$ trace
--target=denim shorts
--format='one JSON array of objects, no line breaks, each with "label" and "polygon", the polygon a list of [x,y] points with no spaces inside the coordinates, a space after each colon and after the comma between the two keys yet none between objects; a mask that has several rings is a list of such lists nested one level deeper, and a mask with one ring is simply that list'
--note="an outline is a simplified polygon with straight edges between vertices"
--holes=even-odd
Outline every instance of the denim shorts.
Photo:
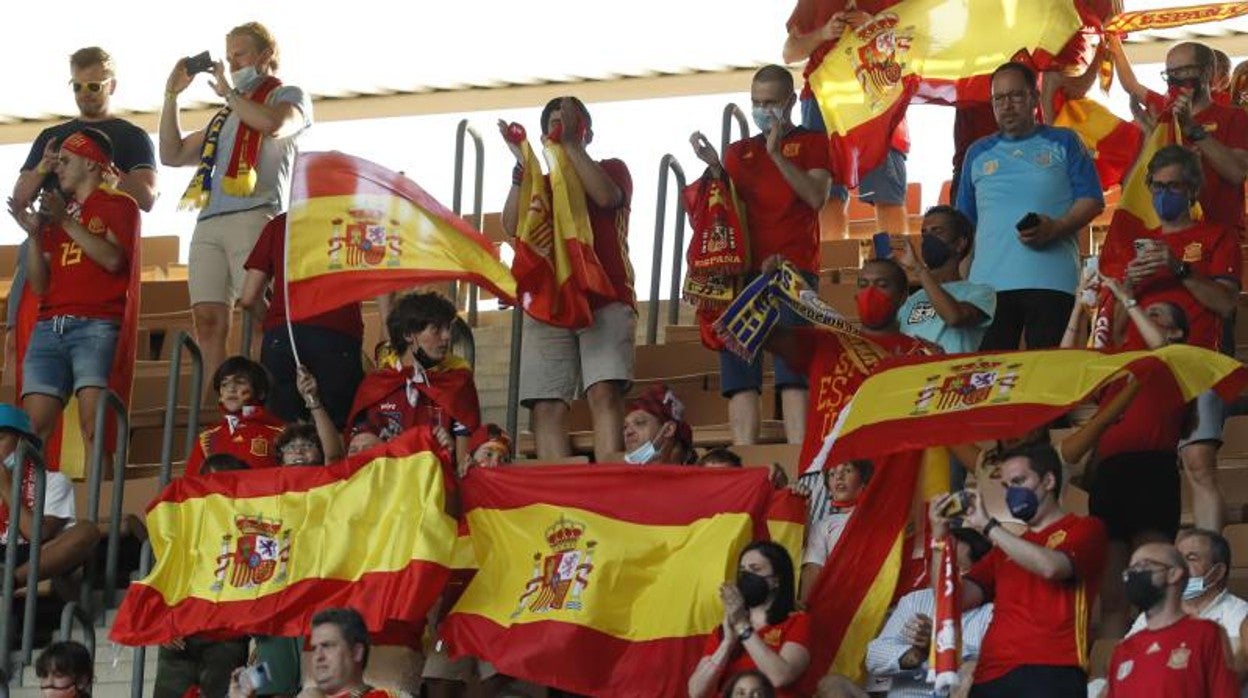
[{"label": "denim shorts", "polygon": [[115,321],[69,316],[57,316],[50,319],[38,321],[29,342],[23,364],[23,394],[42,394],[56,397],[64,401],[84,387],[106,388],[119,336],[119,325]]}]

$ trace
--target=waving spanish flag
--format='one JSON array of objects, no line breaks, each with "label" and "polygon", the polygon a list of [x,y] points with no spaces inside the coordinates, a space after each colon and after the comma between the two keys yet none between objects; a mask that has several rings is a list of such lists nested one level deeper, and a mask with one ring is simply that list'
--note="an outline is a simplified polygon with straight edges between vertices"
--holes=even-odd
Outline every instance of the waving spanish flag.
[{"label": "waving spanish flag", "polygon": [[1144,140],[1144,133],[1133,123],[1122,120],[1098,102],[1085,98],[1066,100],[1061,98],[1058,94],[1058,113],[1054,121],[1054,125],[1073,129],[1093,157],[1102,189],[1107,189],[1122,182],[1125,175],[1137,158]]},{"label": "waving spanish flag", "polygon": [[962,443],[995,439],[1007,434],[1019,434],[1052,421],[1086,399],[1099,388],[1126,370],[1141,377],[1153,371],[1169,371],[1186,402],[1206,390],[1215,389],[1225,398],[1231,398],[1248,383],[1248,372],[1234,359],[1206,349],[1184,345],[1171,345],[1156,350],[1113,353],[1074,349],[977,354],[896,361],[868,378],[857,392],[833,434],[829,462],[840,462],[950,443],[952,437]]},{"label": "waving spanish flag", "polygon": [[512,268],[525,312],[535,319],[556,326],[575,329],[589,326],[593,320],[588,294],[610,297],[615,291],[594,250],[593,232],[584,189],[562,146],[553,139],[546,142],[545,153],[550,169],[549,177],[544,176],[538,159],[519,124],[512,124],[507,139],[520,148],[524,172],[518,197],[521,213]]},{"label": "waving spanish flag", "polygon": [[150,507],[146,519],[157,565],[148,577],[129,588],[110,637],[115,643],[149,646],[206,631],[296,636],[306,635],[312,615],[324,607],[351,606],[362,612],[370,631],[379,631],[389,620],[420,624],[445,583],[456,534],[456,521],[445,513],[443,472],[428,430],[413,429],[390,442],[323,468],[292,467],[261,471],[242,471],[175,479]]},{"label": "waving spanish flag", "polygon": [[597,466],[473,469],[462,484],[464,505],[480,569],[440,630],[453,656],[473,655],[492,662],[500,673],[579,694],[646,698],[681,695],[712,631],[724,619],[718,586],[734,577],[739,551],[752,539],[767,537],[765,518],[772,492],[766,468],[712,470],[673,466]]},{"label": "waving spanish flag", "polygon": [[[999,65],[1020,56],[1041,64],[1058,54],[1084,23],[1073,0],[1058,0],[1022,2],[1015,0],[903,0],[857,27],[848,29],[808,78],[828,128],[835,169],[849,186],[857,186],[858,176],[876,166],[886,154],[891,133],[903,116],[910,100],[922,91],[924,99],[952,105],[966,99],[965,86],[977,81],[981,83]],[[987,95],[975,95],[981,102]]]},{"label": "waving spanish flag", "polygon": [[293,321],[323,313],[338,307],[415,285],[454,280],[471,282],[510,302],[514,301],[515,281],[500,260],[495,246],[465,221],[444,207],[411,180],[369,161],[337,152],[301,153],[296,160],[287,228],[287,278],[288,317]]}]

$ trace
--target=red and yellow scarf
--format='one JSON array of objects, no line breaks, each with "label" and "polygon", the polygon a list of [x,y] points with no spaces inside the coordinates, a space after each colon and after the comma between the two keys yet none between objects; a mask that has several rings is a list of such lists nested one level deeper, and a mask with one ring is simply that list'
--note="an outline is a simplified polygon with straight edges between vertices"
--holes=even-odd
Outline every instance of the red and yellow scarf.
[{"label": "red and yellow scarf", "polygon": [[[231,196],[241,197],[250,196],[254,191],[257,180],[256,166],[264,134],[240,119],[229,160],[222,182],[222,191]],[[179,209],[196,209],[204,207],[208,202],[212,187],[212,179],[217,163],[217,147],[224,124],[232,110],[227,106],[215,114],[208,125],[197,171],[183,195],[179,204]],[[265,76],[258,86],[249,94],[240,98],[264,103],[272,92],[282,85],[281,81],[274,76]]]}]

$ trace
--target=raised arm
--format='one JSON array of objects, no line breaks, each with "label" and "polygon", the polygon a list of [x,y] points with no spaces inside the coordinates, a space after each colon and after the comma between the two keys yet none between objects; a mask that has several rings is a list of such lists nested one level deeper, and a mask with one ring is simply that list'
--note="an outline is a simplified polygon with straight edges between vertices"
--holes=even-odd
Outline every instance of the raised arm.
[{"label": "raised arm", "polygon": [[191,83],[191,77],[185,70],[185,58],[176,63],[167,80],[164,103],[159,123],[158,144],[160,163],[167,166],[188,166],[198,163],[205,138],[205,130],[196,131],[184,136],[181,129],[177,97]]}]

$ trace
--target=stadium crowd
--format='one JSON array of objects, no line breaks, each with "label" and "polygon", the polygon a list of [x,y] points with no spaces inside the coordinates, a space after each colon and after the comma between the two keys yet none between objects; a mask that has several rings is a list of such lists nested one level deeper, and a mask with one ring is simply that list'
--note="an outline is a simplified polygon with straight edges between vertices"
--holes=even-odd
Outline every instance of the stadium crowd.
[{"label": "stadium crowd", "polygon": [[[10,214],[28,235],[10,300],[10,329],[23,283],[36,300],[38,317],[22,355],[20,407],[0,404],[0,491],[8,493],[13,477],[33,479],[33,465],[12,463],[18,438],[44,442],[70,398],[77,397],[84,441],[93,443],[95,406],[117,359],[142,214],[155,200],[157,163],[197,168],[184,198],[201,210],[190,244],[189,282],[194,324],[221,420],[199,434],[182,476],[210,478],[224,470],[320,466],[416,429],[428,429],[447,456],[447,478],[461,478],[472,468],[514,467],[518,436],[483,421],[470,368],[451,352],[455,303],[430,289],[379,298],[385,343],[367,369],[359,304],[288,324],[283,295],[285,210],[300,134],[314,123],[310,95],[277,79],[278,45],[265,26],[249,22],[226,34],[224,61],[179,60],[168,77],[156,148],[144,132],[110,111],[109,100],[118,79],[107,51],[86,47],[70,56],[71,84],[81,115],[38,136],[8,201]],[[1166,55],[1167,95],[1141,86],[1117,40],[1105,44],[1145,132],[1172,118],[1185,138],[1141,162],[1160,226],[1128,239],[1106,239],[1100,269],[1083,266],[1076,238],[1106,206],[1093,156],[1075,131],[1053,125],[1055,95],[1083,79],[1008,61],[991,74],[991,121],[961,143],[950,201],[926,210],[917,243],[903,236],[907,126],[898,125],[883,163],[859,184],[876,208],[888,249],[857,270],[856,315],[861,335],[891,356],[1086,346],[1101,296],[1115,304],[1103,351],[1144,350],[1178,342],[1229,353],[1242,269],[1248,118],[1226,57],[1199,43],[1176,43]],[[961,696],[1234,696],[1248,683],[1248,603],[1228,590],[1232,562],[1215,462],[1229,405],[1211,391],[1186,404],[1147,378],[1112,382],[1092,404],[1046,429],[1005,435],[995,444],[947,444],[956,460],[948,492],[925,504],[930,541],[956,540],[962,592]],[[718,591],[724,616],[687,684],[690,696],[791,696],[810,663],[809,642],[819,632],[803,609],[874,473],[870,460],[806,468],[865,374],[838,361],[836,344],[794,315],[767,339],[775,374],[720,348],[719,382],[736,446],[757,442],[765,386],[775,387],[789,444],[803,444],[800,462],[776,466],[774,483],[808,498],[807,538],[800,560],[775,543],[757,540],[739,551],[739,572]],[[594,248],[609,281],[585,326],[569,330],[526,315],[519,399],[530,415],[534,462],[561,462],[573,455],[568,423],[570,402],[584,395],[592,418],[594,461],[742,468],[732,447],[700,451],[682,401],[664,384],[632,392],[637,309],[627,237],[633,183],[624,160],[589,154],[594,135],[590,109],[571,95],[544,105],[541,134],[558,136],[584,193]],[[730,180],[745,209],[751,261],[737,285],[790,264],[812,289],[820,283],[821,210],[842,211],[848,194],[829,156],[827,134],[812,96],[784,66],[759,68],[749,88],[757,134],[717,151],[697,132],[689,139],[709,178]],[[381,692],[363,681],[373,639],[351,608],[318,612],[306,638],[191,636],[161,646],[155,698],[287,695],[363,696]],[[821,696],[926,696],[935,607],[932,589],[903,594],[865,655],[866,681],[831,674],[818,683]],[[482,660],[449,658],[435,639],[409,647],[410,680],[395,689],[428,696],[501,695],[530,691]],[[71,481],[55,473],[47,486],[40,577],[59,578],[93,554],[100,534],[74,511]],[[825,53],[866,13],[848,9],[791,23],[784,57],[795,61]],[[90,694],[91,666],[74,646],[53,645],[37,665],[45,694]],[[178,98],[202,71],[226,107],[188,133],[179,121]],[[263,326],[259,361],[225,354],[228,326],[235,303]],[[525,160],[518,157],[501,218],[512,235],[519,224]],[[1104,678],[1090,683],[1089,647],[1095,638],[1117,640]],[[0,521],[29,536],[34,490],[26,486],[22,510]],[[1074,484],[1089,493],[1088,515],[1074,514],[1062,496]],[[1192,487],[1194,528],[1181,526],[1180,478]]]}]

